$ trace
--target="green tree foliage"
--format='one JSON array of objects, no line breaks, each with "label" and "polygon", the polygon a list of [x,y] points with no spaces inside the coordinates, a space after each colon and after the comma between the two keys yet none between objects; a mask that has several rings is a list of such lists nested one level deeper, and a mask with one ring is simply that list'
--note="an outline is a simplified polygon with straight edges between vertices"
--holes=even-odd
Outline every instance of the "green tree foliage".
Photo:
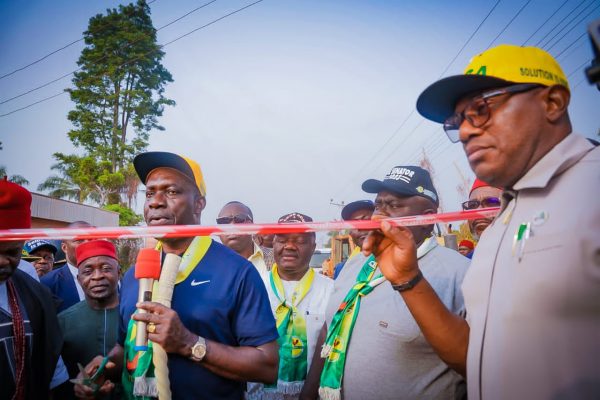
[{"label": "green tree foliage", "polygon": [[137,3],[106,10],[106,14],[98,14],[90,19],[88,29],[84,34],[85,46],[78,61],[79,71],[74,74],[73,88],[67,90],[76,107],[67,114],[74,127],[68,133],[70,140],[79,151],[77,155],[72,154],[54,153],[57,162],[52,168],[55,173],[39,186],[37,190],[46,190],[53,196],[106,206],[111,204],[118,205],[123,218],[131,222],[135,213],[127,214],[125,209],[130,209],[135,198],[139,182],[132,165],[133,157],[147,148],[150,130],[165,130],[157,121],[167,105],[174,105],[173,101],[164,96],[165,85],[174,79],[161,63],[164,53],[156,41],[156,30],[153,26],[149,8],[144,0],[138,0]]},{"label": "green tree foliage", "polygon": [[158,123],[158,117],[162,116],[165,105],[174,105],[173,101],[163,97],[165,84],[172,81],[172,75],[160,64],[164,55],[156,41],[156,31],[152,24],[149,8],[143,0],[138,3],[107,10],[106,16],[100,14],[90,19],[88,30],[84,34],[86,46],[77,62],[81,70],[75,74],[73,81],[75,88],[68,90],[77,107],[67,115],[75,128],[68,133],[69,137],[76,146],[81,147],[89,154],[111,162],[111,172],[116,172],[123,168],[132,157],[147,147],[150,129],[165,130]]},{"label": "green tree foliage", "polygon": [[140,223],[143,219],[142,215],[137,214],[132,210],[129,207],[118,204],[111,204],[104,207],[105,210],[111,211],[119,213],[119,226],[134,226]]}]

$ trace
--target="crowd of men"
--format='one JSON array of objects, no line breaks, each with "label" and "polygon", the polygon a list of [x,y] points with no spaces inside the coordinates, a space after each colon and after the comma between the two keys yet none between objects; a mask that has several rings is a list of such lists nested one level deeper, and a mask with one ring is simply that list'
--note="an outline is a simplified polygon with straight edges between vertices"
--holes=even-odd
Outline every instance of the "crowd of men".
[{"label": "crowd of men", "polygon": [[[420,115],[441,124],[452,142],[461,142],[477,179],[462,209],[501,208],[496,218],[469,220],[473,241],[461,240],[458,252],[437,244],[432,225],[397,227],[385,219],[437,213],[440,199],[429,173],[419,166],[398,164],[381,179],[369,179],[361,184],[366,196],[375,199],[350,202],[341,212],[342,220],[380,220],[380,229],[350,231],[356,247],[348,259],[334,267],[334,280],[316,272],[309,264],[316,246],[315,233],[290,233],[261,236],[222,234],[219,243],[209,237],[163,238],[155,245],[165,266],[174,254],[179,262],[168,303],[153,296],[140,301],[134,267],[121,276],[115,246],[108,240],[64,240],[61,245],[67,265],[51,270],[58,246],[45,240],[0,242],[0,399],[80,398],[183,399],[593,399],[600,394],[600,201],[600,150],[598,144],[572,132],[567,109],[570,97],[569,83],[556,60],[539,48],[499,45],[474,57],[461,75],[442,78],[425,89],[416,102]],[[168,152],[145,152],[135,158],[134,167],[145,188],[144,220],[148,226],[200,224],[207,194],[202,171],[196,161]],[[29,191],[5,180],[0,182],[0,230],[31,227]],[[231,200],[218,212],[217,224],[251,224],[255,218],[248,205]],[[292,211],[278,219],[280,224],[312,222],[312,217]],[[142,351],[136,342],[140,328],[150,343]],[[70,227],[90,227],[81,220]]]}]

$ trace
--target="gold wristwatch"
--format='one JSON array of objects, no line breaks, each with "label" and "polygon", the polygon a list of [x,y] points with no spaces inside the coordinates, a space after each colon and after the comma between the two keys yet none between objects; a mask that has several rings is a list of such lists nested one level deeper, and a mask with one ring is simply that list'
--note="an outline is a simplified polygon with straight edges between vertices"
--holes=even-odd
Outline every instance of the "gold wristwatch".
[{"label": "gold wristwatch", "polygon": [[201,362],[205,356],[206,354],[206,342],[204,338],[200,336],[198,336],[198,340],[196,342],[191,348],[191,354],[190,359],[191,359],[196,362]]}]

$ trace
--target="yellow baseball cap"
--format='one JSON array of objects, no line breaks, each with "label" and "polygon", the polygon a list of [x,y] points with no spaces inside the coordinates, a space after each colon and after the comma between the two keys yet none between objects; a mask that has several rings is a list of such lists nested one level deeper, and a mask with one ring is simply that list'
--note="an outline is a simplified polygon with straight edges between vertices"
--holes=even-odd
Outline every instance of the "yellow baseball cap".
[{"label": "yellow baseball cap", "polygon": [[561,85],[569,89],[568,79],[557,61],[548,52],[536,47],[525,47],[503,44],[485,51],[472,58],[462,75],[457,75],[444,78],[432,84],[423,91],[417,100],[417,110],[424,117],[433,121],[441,123],[454,112],[455,105],[460,99],[468,94],[507,86],[517,83],[536,83],[546,86]]},{"label": "yellow baseball cap", "polygon": [[177,170],[183,174],[196,184],[201,196],[206,196],[206,187],[202,172],[199,164],[190,158],[167,152],[145,152],[137,155],[133,161],[134,167],[142,183],[146,184],[148,175],[155,169],[160,168],[171,168]]}]

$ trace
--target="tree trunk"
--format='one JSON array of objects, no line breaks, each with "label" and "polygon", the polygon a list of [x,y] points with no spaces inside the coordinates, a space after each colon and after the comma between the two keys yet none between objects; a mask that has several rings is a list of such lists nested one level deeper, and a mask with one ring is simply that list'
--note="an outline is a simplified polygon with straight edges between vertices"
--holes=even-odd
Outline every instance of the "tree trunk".
[{"label": "tree trunk", "polygon": [[117,166],[118,140],[118,119],[119,115],[120,85],[120,81],[115,81],[114,87],[116,92],[114,92],[115,98],[113,102],[113,115],[112,138],[111,161],[111,171],[113,174],[116,170]]}]

